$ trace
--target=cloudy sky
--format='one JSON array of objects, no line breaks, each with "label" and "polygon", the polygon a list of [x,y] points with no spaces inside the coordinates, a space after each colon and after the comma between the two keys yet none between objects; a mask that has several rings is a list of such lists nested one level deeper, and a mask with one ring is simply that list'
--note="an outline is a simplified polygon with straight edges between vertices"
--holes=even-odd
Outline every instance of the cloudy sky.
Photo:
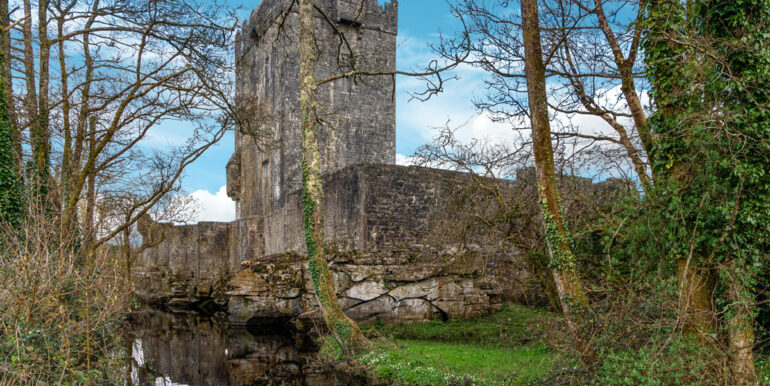
[{"label": "cloudy sky", "polygon": [[[396,143],[397,159],[403,162],[421,145],[430,140],[435,133],[433,127],[442,126],[450,119],[454,126],[468,122],[458,134],[461,138],[504,137],[508,129],[493,123],[481,115],[477,114],[471,101],[473,97],[483,95],[483,73],[467,67],[458,69],[455,74],[460,78],[447,84],[445,93],[427,102],[409,101],[409,92],[418,91],[423,84],[414,79],[400,77],[397,81],[397,138]],[[444,0],[400,0],[399,5],[399,29],[397,59],[399,69],[411,70],[433,58],[429,44],[437,41],[441,33],[450,34],[458,28],[457,23],[449,12]],[[184,190],[197,199],[201,205],[198,221],[229,221],[234,219],[234,205],[225,193],[225,165],[233,150],[233,135],[230,134],[187,169],[183,183]],[[172,143],[182,140],[186,129],[181,127],[177,129],[169,127],[154,140]],[[240,17],[245,19],[260,1],[232,0],[233,5],[241,7]]]},{"label": "cloudy sky", "polygon": [[[432,98],[428,102],[410,101],[409,93],[424,90],[424,84],[417,78],[401,77],[397,78],[397,126],[396,141],[397,163],[406,163],[418,147],[430,141],[436,134],[436,127],[444,126],[449,122],[450,127],[458,128],[454,136],[466,143],[473,139],[491,142],[510,144],[516,138],[521,138],[506,124],[492,122],[487,115],[478,113],[472,102],[473,98],[485,96],[484,71],[466,66],[460,66],[452,73],[458,78],[445,85],[444,93]],[[399,30],[397,56],[397,65],[400,70],[409,71],[429,63],[434,57],[429,44],[438,42],[441,35],[452,35],[460,28],[459,23],[450,13],[444,0],[400,0],[399,5]],[[212,148],[187,170],[183,184],[185,191],[193,196],[201,205],[198,221],[229,221],[234,219],[234,204],[227,196],[225,190],[225,165],[233,150],[233,135],[229,134],[216,146]],[[616,135],[609,126],[598,117],[585,115],[567,116],[556,114],[552,119],[552,125],[558,129],[570,126],[585,134],[612,136]],[[164,126],[153,139],[158,145],[183,142],[190,129],[180,124]],[[625,106],[618,86],[603,91],[600,104],[610,106],[619,103]],[[229,0],[234,7],[240,7],[239,17],[244,20],[258,4],[259,0]],[[600,178],[619,176],[605,170],[589,170],[590,174]],[[633,130],[629,119],[621,118],[620,120],[629,130]],[[641,95],[644,106],[648,103],[647,95],[643,91]]]}]

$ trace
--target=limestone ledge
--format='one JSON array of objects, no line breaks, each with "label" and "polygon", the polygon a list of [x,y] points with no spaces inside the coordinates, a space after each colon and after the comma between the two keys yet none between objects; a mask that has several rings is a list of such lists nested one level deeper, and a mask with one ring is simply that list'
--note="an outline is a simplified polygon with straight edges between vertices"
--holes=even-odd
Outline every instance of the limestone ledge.
[{"label": "limestone ledge", "polygon": [[[494,279],[481,274],[477,268],[482,266],[478,254],[461,254],[439,262],[418,265],[402,264],[356,264],[349,261],[337,262],[330,265],[340,304],[347,315],[364,325],[378,321],[388,324],[414,323],[436,319],[461,318],[473,318],[498,310],[501,305],[501,292],[494,284]],[[230,281],[228,314],[233,325],[249,324],[251,320],[270,318],[292,318],[300,328],[310,326],[320,318],[311,279],[304,258],[298,255],[285,255],[279,262],[246,263],[249,267],[237,273]]]}]

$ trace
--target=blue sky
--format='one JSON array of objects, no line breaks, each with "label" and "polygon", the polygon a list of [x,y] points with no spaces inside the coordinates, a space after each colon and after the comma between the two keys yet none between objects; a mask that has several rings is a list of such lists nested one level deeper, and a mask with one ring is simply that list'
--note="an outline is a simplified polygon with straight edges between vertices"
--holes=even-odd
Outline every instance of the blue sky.
[{"label": "blue sky", "polygon": [[[409,91],[419,91],[422,84],[415,79],[402,77],[397,80],[397,134],[396,149],[399,161],[412,154],[416,148],[430,140],[433,134],[433,127],[444,125],[449,120],[455,125],[468,122],[466,137],[487,137],[501,135],[503,129],[477,114],[471,102],[472,97],[483,95],[483,73],[470,68],[462,68],[455,73],[461,78],[448,84],[445,93],[427,102],[409,101]],[[399,5],[399,31],[397,57],[398,69],[411,70],[433,58],[428,44],[437,41],[440,33],[450,34],[458,28],[458,23],[451,14],[445,0],[400,0]],[[200,220],[230,220],[232,210],[224,192],[225,178],[225,165],[233,150],[233,136],[230,132],[218,145],[210,149],[197,161],[188,167],[183,180],[183,189],[197,198],[203,205]],[[231,0],[232,6],[240,8],[239,17],[245,19],[260,1]],[[161,141],[166,140],[173,142],[174,138],[157,138]],[[171,137],[171,132],[179,132],[173,129],[168,131]]]},{"label": "blue sky", "polygon": [[[409,101],[409,93],[422,90],[424,85],[418,78],[402,77],[397,78],[396,103],[397,107],[396,140],[397,162],[404,164],[419,146],[429,142],[436,134],[435,127],[448,125],[453,128],[455,137],[465,143],[475,139],[497,144],[511,145],[523,139],[529,133],[515,132],[505,123],[493,122],[487,113],[480,114],[475,108],[472,101],[485,95],[485,83],[486,75],[482,70],[462,64],[451,74],[459,78],[446,84],[443,93],[427,102]],[[459,29],[459,23],[450,13],[445,0],[400,0],[399,5],[399,30],[397,56],[397,65],[400,70],[409,71],[427,63],[435,57],[428,44],[438,42],[440,34],[451,35]],[[225,166],[233,150],[233,134],[228,134],[218,145],[210,149],[195,163],[188,168],[183,181],[183,188],[200,203],[199,221],[230,221],[234,219],[234,204],[225,194]],[[569,117],[556,114],[552,123],[573,126],[585,133],[614,136],[613,131],[599,117],[584,115]],[[159,130],[162,134],[154,138],[162,146],[164,141],[179,143],[190,129],[181,124]],[[245,20],[258,4],[259,0],[227,0],[235,7],[240,7],[239,17]],[[605,90],[605,98],[610,106],[620,100],[620,91],[618,86]],[[646,105],[647,95],[642,94],[642,100]]]}]

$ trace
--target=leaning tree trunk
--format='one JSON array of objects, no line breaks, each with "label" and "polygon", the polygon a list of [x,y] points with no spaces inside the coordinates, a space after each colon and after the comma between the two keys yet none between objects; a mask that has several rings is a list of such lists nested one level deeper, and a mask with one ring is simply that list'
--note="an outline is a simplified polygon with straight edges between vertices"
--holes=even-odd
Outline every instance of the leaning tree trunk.
[{"label": "leaning tree trunk", "polygon": [[342,351],[347,354],[369,344],[356,323],[345,315],[339,306],[334,285],[325,255],[324,245],[322,203],[323,199],[320,158],[317,134],[317,83],[315,73],[318,56],[314,35],[313,0],[299,0],[299,34],[298,43],[300,59],[300,109],[302,116],[302,149],[303,153],[302,166],[303,193],[302,200],[306,244],[309,269],[319,305],[328,329],[338,342]]},{"label": "leaning tree trunk", "polygon": [[[585,293],[576,273],[575,258],[570,245],[570,237],[561,212],[558,193],[556,188],[552,145],[547,103],[545,75],[540,37],[537,0],[521,0],[525,56],[525,72],[527,83],[531,124],[539,197],[542,209],[547,245],[550,257],[550,264],[555,285],[559,298],[559,303],[573,334],[577,332],[577,326],[588,303]],[[586,358],[591,355],[588,347],[575,335],[576,346]]]}]

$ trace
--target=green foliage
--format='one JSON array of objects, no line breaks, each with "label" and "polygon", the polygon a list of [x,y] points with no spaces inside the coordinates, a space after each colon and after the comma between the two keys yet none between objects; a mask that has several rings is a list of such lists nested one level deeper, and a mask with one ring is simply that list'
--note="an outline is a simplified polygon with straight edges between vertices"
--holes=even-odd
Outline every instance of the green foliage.
[{"label": "green foliage", "polygon": [[[653,168],[659,178],[656,202],[664,205],[655,208],[662,224],[661,240],[669,251],[665,257],[679,259],[695,256],[695,261],[706,267],[718,268],[717,303],[723,307],[730,303],[737,307],[752,308],[753,290],[758,284],[758,275],[767,269],[770,244],[770,89],[770,1],[739,0],[728,2],[708,1],[686,8],[684,3],[676,1],[651,2],[647,9],[645,56],[655,112],[650,119],[650,125],[658,140],[654,153]],[[735,299],[725,299],[722,293],[733,282],[745,290],[738,304]]]},{"label": "green foliage", "polygon": [[[708,287],[721,322],[740,314],[747,319],[756,316],[755,291],[766,278],[761,276],[768,269],[770,245],[770,62],[770,4],[767,0],[723,2],[711,1],[691,3],[667,0],[646,3],[644,48],[653,112],[648,122],[657,142],[649,158],[656,178],[654,186],[641,198],[630,197],[618,204],[599,226],[605,258],[595,269],[602,297],[594,302],[584,330],[593,331],[592,340],[601,364],[595,374],[597,384],[703,384],[728,382],[724,356],[715,348],[687,342],[682,335],[677,261],[690,261],[712,275]],[[727,290],[739,288],[737,296]]]},{"label": "green foliage", "polygon": [[55,220],[45,215],[27,207],[21,226],[11,230],[7,225],[0,224],[0,289],[0,384],[116,384],[125,374],[125,357],[124,342],[120,333],[122,317],[128,308],[125,283],[120,278],[118,255],[109,253],[109,249],[99,251],[90,256],[80,256],[69,239],[78,237],[73,233],[63,235],[50,231]]},{"label": "green foliage", "polygon": [[628,197],[618,202],[599,227],[605,230],[600,237],[604,258],[593,269],[594,284],[602,295],[594,299],[580,328],[596,351],[598,366],[593,374],[580,379],[579,383],[664,385],[671,384],[717,384],[725,377],[723,358],[714,346],[708,347],[686,340],[689,335],[683,335],[679,303],[679,287],[676,262],[671,256],[669,234],[675,230],[666,216],[660,214],[670,208],[659,191],[666,186],[656,185],[644,198]]},{"label": "green foliage", "polygon": [[[554,268],[561,270],[573,271],[575,268],[575,256],[573,252],[574,243],[567,228],[566,222],[562,221],[562,224],[557,224],[557,221],[548,209],[546,201],[542,194],[543,187],[539,185],[540,195],[540,202],[545,224],[545,237],[552,252],[552,256],[548,264],[549,268]],[[559,228],[560,225],[566,230],[563,233]],[[559,202],[559,212],[563,213]]]},{"label": "green foliage", "polygon": [[[770,148],[770,110],[766,107],[770,97],[770,48],[766,36],[770,31],[770,4],[766,1],[736,1],[716,4],[704,3],[685,27],[672,23],[668,8],[650,11],[666,13],[666,29],[679,28],[697,36],[702,47],[691,49],[661,40],[651,40],[646,52],[657,112],[653,116],[654,127],[661,139],[656,150],[659,157],[654,167],[663,173],[677,163],[687,163],[697,155],[697,167],[686,168],[687,184],[669,182],[668,196],[677,200],[668,208],[682,215],[703,230],[697,238],[698,249],[722,255],[732,249],[731,242],[745,243],[744,248],[757,249],[752,240],[745,240],[746,236],[766,236],[766,233],[757,233],[719,243],[724,228],[734,229],[736,234],[743,230],[751,232],[768,232],[767,213],[769,181],[767,155]],[[712,62],[705,59],[694,62],[687,57],[702,57],[707,54],[717,58]],[[687,34],[681,38],[696,39]]]},{"label": "green foliage", "polygon": [[[124,343],[120,334],[114,333],[119,327],[117,323],[104,324],[92,332],[91,340],[98,340],[100,345],[107,341],[118,350],[108,355],[101,353],[91,356],[91,362],[88,366],[85,353],[89,344],[94,346],[95,342],[87,342],[85,334],[71,333],[64,333],[61,328],[52,327],[40,320],[24,322],[20,320],[3,322],[3,328],[13,331],[13,335],[0,335],[0,355],[7,359],[5,376],[18,381],[23,380],[32,384],[51,384],[55,382],[62,382],[70,384],[108,384],[120,380],[125,363],[121,349]],[[82,321],[74,320],[70,323],[82,323]],[[81,330],[75,326],[71,326],[72,330]]]},{"label": "green foliage", "polygon": [[[314,257],[318,255],[318,247],[317,242],[314,237],[315,226],[319,225],[314,223],[314,214],[316,207],[315,202],[311,196],[308,186],[309,172],[307,162],[303,155],[302,166],[302,179],[303,185],[302,204],[305,238],[308,257]],[[315,284],[316,276],[313,279]]]},{"label": "green foliage", "polygon": [[770,355],[763,355],[758,357],[755,361],[757,370],[757,375],[759,383],[765,385],[770,384]]},{"label": "green foliage", "polygon": [[707,364],[702,358],[700,351],[703,347],[698,343],[675,340],[660,345],[650,344],[638,350],[630,349],[617,351],[609,349],[602,350],[600,354],[602,358],[601,366],[597,369],[592,385],[695,385],[710,384],[713,380],[708,377]]}]

